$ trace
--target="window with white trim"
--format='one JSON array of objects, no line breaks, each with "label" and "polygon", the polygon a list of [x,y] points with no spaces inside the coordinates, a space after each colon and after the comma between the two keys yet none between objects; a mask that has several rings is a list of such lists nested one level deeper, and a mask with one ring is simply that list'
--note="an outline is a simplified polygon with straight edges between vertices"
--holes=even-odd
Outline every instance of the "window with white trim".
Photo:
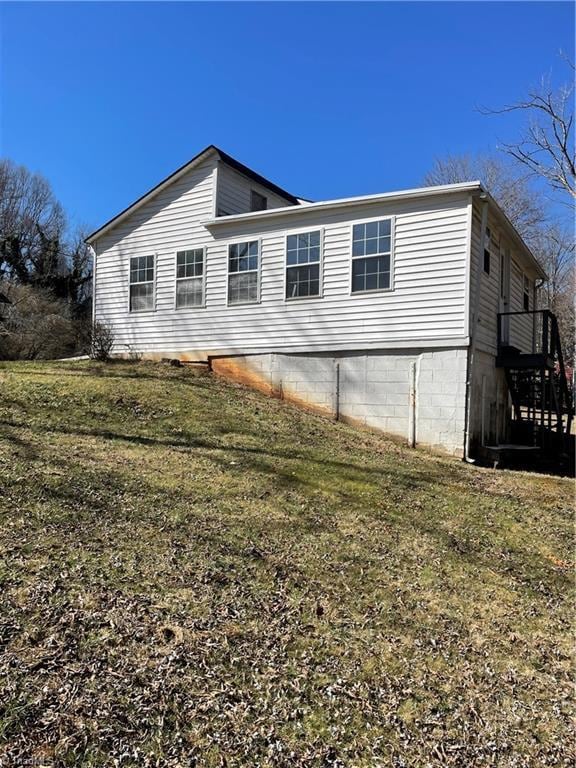
[{"label": "window with white trim", "polygon": [[319,297],[321,292],[320,279],[321,233],[318,229],[317,231],[288,235],[286,243],[287,248],[286,257],[286,299]]},{"label": "window with white trim", "polygon": [[259,242],[255,240],[229,245],[228,268],[228,304],[239,304],[254,303],[258,301],[259,272]]},{"label": "window with white trim", "polygon": [[130,257],[130,268],[129,307],[131,312],[149,310],[154,310],[154,276],[155,256],[146,256]]},{"label": "window with white trim", "polygon": [[352,250],[352,293],[357,293],[389,289],[391,285],[391,269],[392,249],[391,218],[382,220],[353,225]]},{"label": "window with white trim", "polygon": [[204,248],[194,249],[178,251],[176,255],[176,307],[180,308],[198,306],[202,306],[204,302]]}]

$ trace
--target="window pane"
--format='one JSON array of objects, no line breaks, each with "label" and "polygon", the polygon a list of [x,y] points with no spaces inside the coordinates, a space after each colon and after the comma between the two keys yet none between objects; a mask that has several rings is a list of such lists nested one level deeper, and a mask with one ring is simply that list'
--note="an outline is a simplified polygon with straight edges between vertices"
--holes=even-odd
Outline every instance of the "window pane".
[{"label": "window pane", "polygon": [[176,288],[176,306],[180,307],[195,306],[202,305],[203,301],[203,282],[201,277],[182,280],[177,281]]},{"label": "window pane", "polygon": [[149,282],[153,282],[154,278],[154,256],[144,256],[142,257],[131,257],[130,262],[130,283],[135,284]]},{"label": "window pane", "polygon": [[258,297],[258,274],[255,272],[244,274],[235,274],[229,276],[228,296],[228,300],[230,304],[248,303],[257,301]]},{"label": "window pane", "polygon": [[391,232],[391,223],[390,219],[386,219],[388,220],[383,220],[378,223],[379,227],[378,233],[380,237],[386,236],[390,236]]},{"label": "window pane", "polygon": [[377,239],[368,239],[364,242],[366,247],[365,252],[368,255],[372,255],[378,253],[378,243]]},{"label": "window pane", "polygon": [[352,260],[352,292],[358,292],[372,290],[384,289],[390,287],[390,256],[383,256],[369,258]]},{"label": "window pane", "polygon": [[130,286],[130,311],[137,311],[153,309],[154,305],[153,287],[153,283],[144,283]]},{"label": "window pane", "polygon": [[365,225],[366,227],[365,238],[374,238],[378,236],[378,222],[370,222]]},{"label": "window pane", "polygon": [[380,237],[378,240],[378,253],[385,253],[390,251],[391,243],[391,237]]},{"label": "window pane", "polygon": [[319,264],[308,265],[296,267],[287,268],[286,294],[287,298],[292,298],[314,296],[319,296]]},{"label": "window pane", "polygon": [[373,255],[390,252],[391,246],[391,223],[389,219],[385,219],[377,222],[369,222],[365,224],[353,226],[353,238],[352,253],[353,257],[369,255]]},{"label": "window pane", "polygon": [[258,241],[252,241],[229,246],[229,273],[242,272],[258,269]]},{"label": "window pane", "polygon": [[298,263],[298,252],[295,250],[288,250],[287,253],[287,262],[289,265]]},{"label": "window pane", "polygon": [[177,278],[198,277],[203,274],[203,249],[195,249],[191,250],[177,252]]},{"label": "window pane", "polygon": [[304,264],[312,262],[316,262],[320,260],[320,231],[313,231],[306,233],[301,233],[297,235],[291,235],[287,237],[287,265]]},{"label": "window pane", "polygon": [[305,233],[303,234],[298,235],[298,245],[299,249],[303,250],[308,248],[309,243],[309,239],[308,234]]}]

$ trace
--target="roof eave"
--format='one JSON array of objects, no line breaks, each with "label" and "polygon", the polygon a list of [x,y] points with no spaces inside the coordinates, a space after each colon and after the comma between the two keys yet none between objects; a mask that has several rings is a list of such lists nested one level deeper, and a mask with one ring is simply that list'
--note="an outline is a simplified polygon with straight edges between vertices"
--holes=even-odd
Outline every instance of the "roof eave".
[{"label": "roof eave", "polygon": [[301,214],[310,211],[320,211],[362,205],[376,204],[382,202],[393,202],[400,200],[444,195],[448,194],[481,192],[482,188],[480,181],[457,184],[419,188],[381,194],[338,199],[278,208],[268,209],[264,211],[246,213],[220,217],[208,220],[204,224],[207,228],[249,221],[258,221],[265,219]]},{"label": "roof eave", "polygon": [[514,225],[502,208],[489,192],[483,188],[483,193],[497,212],[511,236],[516,242],[528,257],[538,274],[541,280],[545,280],[549,277],[539,262]]}]

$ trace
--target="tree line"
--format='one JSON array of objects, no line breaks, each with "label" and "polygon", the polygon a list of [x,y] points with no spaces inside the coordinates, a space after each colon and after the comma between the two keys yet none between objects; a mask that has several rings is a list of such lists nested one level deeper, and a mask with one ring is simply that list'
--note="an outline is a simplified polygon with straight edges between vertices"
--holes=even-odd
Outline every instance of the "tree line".
[{"label": "tree line", "polygon": [[0,159],[0,359],[46,359],[82,354],[89,350],[91,335],[91,290],[92,264],[89,249],[84,240],[84,231],[70,227],[63,209],[46,179],[7,159]]}]

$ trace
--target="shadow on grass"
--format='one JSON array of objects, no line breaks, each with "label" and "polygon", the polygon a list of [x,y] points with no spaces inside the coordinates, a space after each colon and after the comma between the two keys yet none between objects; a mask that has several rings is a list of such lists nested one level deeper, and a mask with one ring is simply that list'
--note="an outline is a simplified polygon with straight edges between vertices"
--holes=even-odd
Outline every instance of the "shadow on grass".
[{"label": "shadow on grass", "polygon": [[[27,451],[26,458],[36,458],[35,449],[12,431],[25,428],[42,435],[52,432],[80,438],[87,437],[126,443],[137,446],[170,448],[198,453],[206,457],[223,471],[231,474],[248,471],[268,479],[264,484],[267,495],[292,490],[305,494],[311,491],[329,494],[333,498],[313,500],[312,509],[302,509],[300,519],[292,519],[291,524],[304,532],[330,530],[335,536],[334,515],[340,505],[357,510],[376,521],[397,526],[408,536],[423,536],[436,541],[446,556],[478,568],[491,570],[523,587],[537,588],[541,593],[543,578],[555,585],[567,584],[567,576],[555,570],[533,551],[522,545],[511,551],[505,540],[499,540],[496,532],[491,532],[491,541],[467,541],[459,528],[474,518],[476,499],[484,501],[484,513],[500,516],[501,521],[520,508],[527,525],[529,521],[525,508],[509,500],[504,503],[496,494],[486,506],[487,493],[473,488],[451,488],[450,484],[462,480],[461,472],[430,463],[418,470],[397,461],[390,467],[383,464],[361,464],[315,455],[310,451],[224,444],[190,435],[178,439],[126,434],[106,429],[74,429],[57,426],[47,428],[2,421],[0,427],[3,437]],[[126,475],[109,471],[95,474],[95,483],[102,491],[102,498],[88,495],[88,504],[84,488],[66,478],[70,462],[55,457],[51,460],[62,468],[64,479],[55,485],[43,486],[42,492],[53,497],[59,503],[99,513],[109,513],[112,503],[115,517],[120,499],[127,492],[143,499],[152,498],[161,512],[175,507],[174,491],[136,477],[126,484]],[[198,508],[199,500],[181,489],[177,505]],[[243,505],[246,501],[246,488],[240,488],[237,494]],[[151,509],[145,506],[138,516],[150,519]],[[225,502],[233,503],[234,492]],[[254,503],[258,504],[258,495],[254,494]]]}]

